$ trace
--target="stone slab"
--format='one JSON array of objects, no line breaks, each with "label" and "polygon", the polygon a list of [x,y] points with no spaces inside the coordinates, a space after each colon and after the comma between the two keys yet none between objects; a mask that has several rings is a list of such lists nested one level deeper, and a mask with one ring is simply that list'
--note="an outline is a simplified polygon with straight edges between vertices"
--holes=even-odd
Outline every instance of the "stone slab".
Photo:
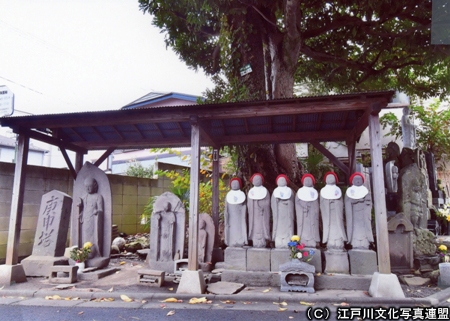
[{"label": "stone slab", "polygon": [[271,269],[269,269],[273,272],[275,272],[279,271],[279,265],[289,261],[290,257],[290,250],[288,249],[278,249],[274,248],[272,249],[271,250],[271,260],[270,265]]},{"label": "stone slab", "polygon": [[430,278],[426,278],[414,276],[406,277],[408,276],[399,276],[399,280],[406,285],[411,286],[425,286],[429,284],[430,284]]},{"label": "stone slab", "polygon": [[348,255],[346,251],[338,251],[329,250],[325,251],[325,268],[324,272],[328,274],[349,274],[349,264]]},{"label": "stone slab", "polygon": [[53,266],[69,265],[68,258],[64,257],[39,256],[36,255],[32,255],[20,261],[27,276],[39,277],[40,276],[47,277],[50,275]]},{"label": "stone slab", "polygon": [[373,297],[394,298],[405,298],[405,296],[398,279],[395,274],[384,274],[377,272],[375,272],[372,277],[372,280],[369,289],[369,295]]},{"label": "stone slab", "polygon": [[196,271],[187,270],[183,272],[180,283],[177,289],[177,293],[194,294],[204,294],[206,289],[206,285],[203,274],[203,271],[200,270]]},{"label": "stone slab", "polygon": [[49,283],[56,283],[67,284],[67,283],[71,284],[77,282],[77,276],[78,266],[60,265],[56,265],[52,267],[51,266],[49,277]]},{"label": "stone slab", "polygon": [[375,251],[367,250],[356,249],[354,250],[349,250],[348,252],[350,267],[350,273],[353,275],[373,275],[373,273],[378,271],[377,258]]},{"label": "stone slab", "polygon": [[164,284],[165,278],[165,273],[164,271],[160,271],[147,269],[141,269],[137,271],[138,275],[138,276],[137,280],[139,285],[144,285],[152,287],[160,287]]},{"label": "stone slab", "polygon": [[233,282],[245,284],[247,286],[265,286],[280,287],[280,279],[279,272],[252,272],[233,270],[224,270],[221,276],[221,280],[225,282]]},{"label": "stone slab", "polygon": [[246,271],[247,266],[246,261],[247,263],[247,249],[245,248],[233,248],[229,247],[225,249],[225,261],[224,261],[227,267],[228,268],[234,270]]},{"label": "stone slab", "polygon": [[214,283],[208,285],[207,289],[210,293],[218,295],[225,295],[234,294],[238,292],[244,288],[245,286],[244,284],[240,283],[230,282],[226,282],[223,281]]},{"label": "stone slab", "polygon": [[4,265],[0,265],[0,285],[4,285],[8,286],[12,285],[16,283],[22,283],[27,281],[27,280],[22,264],[12,265],[2,264]]},{"label": "stone slab", "polygon": [[173,274],[174,272],[174,265],[175,261],[159,262],[161,261],[150,261],[149,264],[150,269],[159,270],[165,271],[165,272],[169,274]]},{"label": "stone slab", "polygon": [[322,251],[320,249],[312,248],[306,248],[303,250],[307,251],[314,250],[315,253],[310,261],[306,262],[312,265],[314,265],[316,274],[317,273],[323,273],[322,255]]},{"label": "stone slab", "polygon": [[79,273],[77,277],[79,279],[77,280],[95,281],[107,276],[115,273],[121,269],[117,268],[103,268],[105,269],[101,269],[89,272],[83,273]]},{"label": "stone slab", "polygon": [[439,270],[440,274],[438,278],[438,286],[441,288],[445,288],[450,287],[450,263],[440,263],[439,266]]},{"label": "stone slab", "polygon": [[254,271],[269,272],[271,269],[270,265],[271,263],[271,249],[267,248],[250,248],[247,250],[246,269],[248,271]]}]

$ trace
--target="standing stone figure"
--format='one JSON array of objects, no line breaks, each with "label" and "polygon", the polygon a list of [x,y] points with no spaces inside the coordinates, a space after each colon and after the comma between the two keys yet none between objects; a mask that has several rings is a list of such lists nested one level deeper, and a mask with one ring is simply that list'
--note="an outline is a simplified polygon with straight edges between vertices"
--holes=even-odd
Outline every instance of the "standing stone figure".
[{"label": "standing stone figure", "polygon": [[386,163],[385,168],[386,185],[388,193],[397,193],[398,189],[398,178],[399,176],[398,167],[396,166],[394,161],[390,161]]},{"label": "standing stone figure", "polygon": [[172,210],[170,201],[166,201],[162,210],[159,211],[152,214],[152,225],[156,222],[156,229],[158,234],[157,241],[155,245],[157,249],[157,261],[166,262],[173,261],[175,253],[174,248],[175,227],[176,219],[174,212]]},{"label": "standing stone figure", "polygon": [[86,262],[86,267],[92,267],[101,268],[106,267],[109,263],[110,257],[112,226],[112,213],[111,190],[108,178],[104,172],[91,163],[86,162],[78,174],[74,184],[73,203],[72,208],[71,225],[70,229],[71,233],[71,244],[81,248],[87,241],[92,243],[91,251]]},{"label": "standing stone figure", "polygon": [[247,203],[249,219],[249,240],[253,240],[253,247],[258,248],[266,248],[267,242],[271,240],[270,225],[270,194],[267,189],[263,185],[263,176],[259,173],[255,173],[250,180],[254,186],[249,190],[248,195]]},{"label": "standing stone figure", "polygon": [[402,131],[403,143],[403,147],[405,148],[416,149],[416,129],[410,115],[410,110],[408,107],[404,107],[403,110],[403,115],[401,121]]},{"label": "standing stone figure", "polygon": [[327,172],[324,177],[326,184],[320,191],[320,208],[322,216],[323,226],[323,243],[327,243],[327,248],[335,250],[344,250],[344,244],[347,240],[347,238],[344,226],[344,221],[343,204],[342,193],[340,189],[336,184],[338,181],[337,175],[332,172]]},{"label": "standing stone figure", "polygon": [[297,234],[301,236],[301,241],[308,247],[313,247],[318,248],[320,244],[319,223],[319,198],[318,200],[319,192],[313,187],[315,184],[315,178],[310,174],[304,174],[301,181],[303,185],[297,192],[295,201],[296,207],[297,229]]},{"label": "standing stone figure", "polygon": [[279,174],[276,179],[276,183],[278,186],[273,192],[271,199],[271,206],[273,217],[273,226],[272,239],[275,243],[275,248],[288,248],[288,244],[294,232],[294,221],[295,217],[294,210],[294,194],[291,188],[286,185],[290,182],[285,174]]},{"label": "standing stone figure", "polygon": [[210,265],[212,260],[212,254],[214,245],[215,229],[213,220],[211,216],[205,213],[201,213],[199,216],[198,223],[199,227],[198,232],[198,262],[202,265],[207,264],[205,265]]},{"label": "standing stone figure", "polygon": [[348,242],[352,245],[353,249],[369,249],[369,245],[374,242],[371,224],[371,216],[372,202],[370,193],[367,188],[363,185],[364,181],[362,173],[357,172],[350,176],[351,185],[347,190],[345,196],[345,204],[346,222]]},{"label": "standing stone figure", "polygon": [[230,247],[242,247],[248,243],[247,234],[247,212],[246,197],[245,193],[240,190],[242,183],[240,179],[236,177],[233,177],[230,182],[231,190],[227,193],[226,198],[224,212],[225,227],[224,232],[225,244]]}]

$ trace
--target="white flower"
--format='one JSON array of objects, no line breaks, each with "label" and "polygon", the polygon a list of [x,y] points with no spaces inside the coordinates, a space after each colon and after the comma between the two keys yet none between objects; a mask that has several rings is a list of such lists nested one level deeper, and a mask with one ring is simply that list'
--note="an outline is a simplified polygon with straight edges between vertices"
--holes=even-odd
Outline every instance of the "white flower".
[{"label": "white flower", "polygon": [[303,255],[302,254],[301,252],[298,252],[296,255],[298,259],[301,259]]}]

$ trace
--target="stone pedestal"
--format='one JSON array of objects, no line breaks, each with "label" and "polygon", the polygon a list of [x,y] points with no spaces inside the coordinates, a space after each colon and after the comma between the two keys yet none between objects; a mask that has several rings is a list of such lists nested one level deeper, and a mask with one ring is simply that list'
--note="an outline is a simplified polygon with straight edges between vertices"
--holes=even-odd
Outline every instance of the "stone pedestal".
[{"label": "stone pedestal", "polygon": [[371,250],[355,249],[348,251],[350,266],[350,273],[353,275],[372,275],[373,273],[378,271],[377,264],[377,260],[376,253]]},{"label": "stone pedestal", "polygon": [[247,251],[247,262],[246,271],[254,271],[259,272],[257,271],[267,272],[271,270],[271,249],[267,248],[249,248]]},{"label": "stone pedestal", "polygon": [[292,291],[301,292],[314,293],[314,278],[315,268],[314,266],[296,259],[290,259],[292,260],[279,266],[280,270],[280,283],[281,287],[280,290],[284,292]]},{"label": "stone pedestal", "polygon": [[439,270],[440,274],[438,280],[438,286],[441,288],[446,288],[450,287],[450,263],[439,263]]},{"label": "stone pedestal", "polygon": [[289,261],[291,251],[288,249],[280,249],[272,248],[270,254],[270,271],[275,271],[273,272],[279,271],[279,265],[285,263],[288,259]]},{"label": "stone pedestal", "polygon": [[229,247],[225,249],[225,263],[227,267],[227,269],[235,270],[246,271],[247,253],[247,249],[245,248],[237,248]]},{"label": "stone pedestal", "polygon": [[325,253],[325,274],[349,274],[349,264],[348,255],[345,250],[338,251],[340,250],[326,250]]},{"label": "stone pedestal", "polygon": [[3,264],[5,265],[0,265],[0,285],[4,285],[8,286],[12,285],[16,283],[22,283],[27,281],[27,279],[22,265],[20,264],[15,265],[11,265]]},{"label": "stone pedestal", "polygon": [[45,276],[45,277],[49,276],[52,270],[53,266],[60,265],[65,266],[69,265],[68,258],[64,257],[60,257],[40,256],[32,255],[20,261],[27,276]]},{"label": "stone pedestal", "polygon": [[196,294],[204,294],[206,289],[206,285],[203,274],[202,270],[195,271],[187,270],[183,272],[179,286],[178,285],[177,293]]},{"label": "stone pedestal", "polygon": [[315,253],[310,261],[306,262],[309,263],[311,266],[312,264],[315,268],[316,273],[322,273],[323,271],[322,256],[322,252],[320,249],[312,248],[305,248],[304,251],[308,251],[313,250]]},{"label": "stone pedestal", "polygon": [[373,297],[394,298],[405,298],[405,296],[398,279],[395,274],[384,274],[377,272],[375,272],[372,277],[372,280],[369,289],[369,295]]},{"label": "stone pedestal", "polygon": [[388,229],[389,247],[391,268],[391,272],[410,273],[413,267],[413,247],[412,234],[414,229],[413,226],[404,213],[399,213],[388,219]]}]

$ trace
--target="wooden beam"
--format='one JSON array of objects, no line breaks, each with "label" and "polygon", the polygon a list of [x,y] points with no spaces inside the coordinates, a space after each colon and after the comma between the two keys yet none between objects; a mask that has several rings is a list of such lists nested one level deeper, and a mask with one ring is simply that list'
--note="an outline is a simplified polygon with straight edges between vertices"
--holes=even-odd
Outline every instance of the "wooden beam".
[{"label": "wooden beam", "polygon": [[369,132],[371,151],[372,173],[373,195],[374,201],[375,219],[377,243],[378,269],[380,273],[391,274],[389,247],[386,206],[384,178],[383,167],[380,124],[378,114],[374,115],[369,115]]},{"label": "wooden beam", "polygon": [[8,265],[14,265],[18,264],[18,257],[20,238],[21,227],[23,212],[24,195],[25,187],[26,169],[29,146],[29,137],[19,133],[18,142],[18,147],[15,167],[14,178],[9,224],[9,228],[5,263]]},{"label": "wooden beam", "polygon": [[189,215],[189,238],[188,261],[188,270],[194,271],[198,271],[198,223],[199,191],[199,182],[200,160],[200,131],[198,122],[193,118],[191,125],[191,158],[190,181],[190,192]]},{"label": "wooden beam", "polygon": [[220,216],[219,207],[219,149],[213,149],[213,157],[212,162],[213,160],[212,177],[212,216],[215,228],[214,248],[218,248],[220,246],[219,223]]},{"label": "wooden beam", "polygon": [[99,136],[101,140],[105,140],[101,133],[99,132],[95,126],[90,127],[92,128],[95,133]]},{"label": "wooden beam", "polygon": [[313,140],[310,143],[319,151],[326,157],[335,165],[346,174],[347,177],[349,177],[349,168],[338,159],[327,149],[321,144],[317,141]]},{"label": "wooden beam", "polygon": [[97,167],[106,159],[107,159],[116,148],[117,147],[111,147],[103,153],[101,157],[95,161],[94,165]]},{"label": "wooden beam", "polygon": [[65,160],[67,165],[68,165],[69,170],[71,173],[74,180],[76,180],[77,174],[77,172],[73,166],[69,157],[66,150],[64,148],[60,148],[60,150]]},{"label": "wooden beam", "polygon": [[106,149],[110,148],[113,143],[116,148],[124,148],[128,149],[135,148],[145,148],[168,147],[190,147],[191,140],[187,137],[183,138],[168,138],[162,139],[160,138],[156,139],[130,140],[131,139],[111,142],[105,142],[101,141],[93,142],[88,142],[80,143],[80,146],[87,149],[92,150]]},{"label": "wooden beam", "polygon": [[161,137],[161,138],[165,138],[165,136],[162,131],[158,124],[159,123],[155,123],[154,125],[156,128]]},{"label": "wooden beam", "polygon": [[206,124],[199,124],[200,138],[202,142],[207,144],[212,147],[216,147],[217,145],[217,143],[215,141],[205,129],[204,126]]},{"label": "wooden beam", "polygon": [[356,168],[356,139],[354,138],[347,141],[348,156],[349,166],[349,175],[353,174],[355,172]]},{"label": "wooden beam", "polygon": [[76,153],[75,164],[75,169],[77,173],[80,171],[83,165],[83,154],[79,153]]},{"label": "wooden beam", "polygon": [[142,139],[146,138],[144,136],[137,126],[133,124],[132,126],[138,133]]}]

